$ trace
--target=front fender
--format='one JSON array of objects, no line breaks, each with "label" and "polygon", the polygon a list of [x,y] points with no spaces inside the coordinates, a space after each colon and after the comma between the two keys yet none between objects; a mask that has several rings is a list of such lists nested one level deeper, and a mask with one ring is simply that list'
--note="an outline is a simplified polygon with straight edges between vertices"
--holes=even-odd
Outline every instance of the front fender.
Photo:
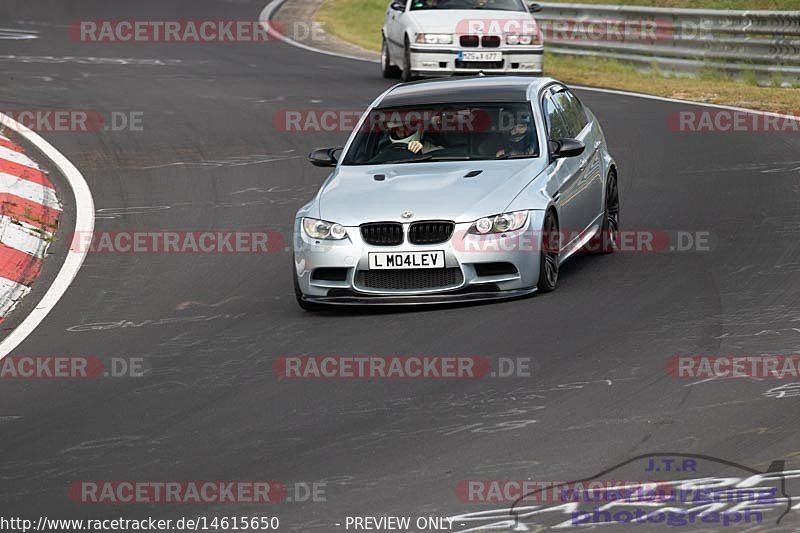
[{"label": "front fender", "polygon": [[558,188],[558,183],[552,177],[551,171],[552,165],[543,171],[533,180],[527,184],[508,206],[504,211],[507,212],[526,210],[534,210],[545,211],[553,204],[553,198]]},{"label": "front fender", "polygon": [[320,197],[321,193],[332,179],[333,179],[337,171],[334,171],[325,179],[322,185],[314,197],[307,203],[300,208],[295,215],[295,219],[307,217],[320,219]]}]

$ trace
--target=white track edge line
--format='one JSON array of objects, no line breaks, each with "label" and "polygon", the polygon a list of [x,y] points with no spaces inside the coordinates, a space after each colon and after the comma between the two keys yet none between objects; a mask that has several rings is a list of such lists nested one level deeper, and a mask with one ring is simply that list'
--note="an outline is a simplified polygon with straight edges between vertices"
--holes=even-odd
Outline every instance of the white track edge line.
[{"label": "white track edge line", "polygon": [[380,62],[376,60],[324,50],[300,43],[282,34],[269,23],[272,15],[286,0],[274,0],[266,5],[259,17],[259,21],[264,27],[267,32],[284,42],[305,50],[321,54],[370,63],[379,64]]},{"label": "white track edge line", "polygon": [[600,88],[570,84],[570,87],[579,90],[634,97],[672,103],[676,103],[741,112],[787,119],[791,120],[800,121],[800,116],[776,113],[745,108],[728,105],[694,101],[630,92],[620,90]]},{"label": "white track edge line", "polygon": [[[611,89],[568,84],[571,88],[588,91],[654,100],[658,101],[683,104],[762,115],[800,121],[800,116],[781,114],[750,109],[721,104],[708,103],[657,96]],[[267,32],[275,36],[288,44],[305,50],[327,55],[348,59],[379,64],[379,61],[320,49],[300,43],[282,34],[270,24],[271,15],[287,0],[272,0],[262,11],[259,18]]]},{"label": "white track edge line", "polygon": [[[92,232],[94,228],[94,202],[89,186],[80,172],[69,160],[43,138],[33,131],[0,112],[0,122],[24,137],[49,158],[67,180],[74,195],[76,216],[74,232]],[[8,336],[0,342],[0,361],[4,358],[27,338],[45,318],[66,292],[83,264],[87,251],[70,249],[62,266],[48,289],[38,304]]]}]

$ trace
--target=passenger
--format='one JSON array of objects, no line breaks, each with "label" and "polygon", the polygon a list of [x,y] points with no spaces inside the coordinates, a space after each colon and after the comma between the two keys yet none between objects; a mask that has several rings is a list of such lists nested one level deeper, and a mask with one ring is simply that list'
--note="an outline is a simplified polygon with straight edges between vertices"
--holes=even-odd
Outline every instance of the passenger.
[{"label": "passenger", "polygon": [[533,142],[533,131],[529,119],[525,118],[518,118],[515,122],[505,133],[506,137],[504,144],[496,150],[495,157],[500,158],[516,156],[536,155],[537,148]]}]

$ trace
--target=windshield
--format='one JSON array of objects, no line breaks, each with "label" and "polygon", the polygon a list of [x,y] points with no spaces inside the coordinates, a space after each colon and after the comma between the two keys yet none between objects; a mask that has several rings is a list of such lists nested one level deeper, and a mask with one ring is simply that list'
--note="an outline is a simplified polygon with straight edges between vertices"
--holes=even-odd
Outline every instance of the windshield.
[{"label": "windshield", "polygon": [[442,9],[447,9],[452,10],[457,9],[461,10],[478,9],[505,11],[527,12],[525,5],[519,0],[413,0],[411,4],[411,10]]},{"label": "windshield", "polygon": [[471,104],[467,103],[408,108],[373,109],[360,128],[343,161],[343,165],[358,165],[458,160],[483,160],[521,158],[534,158],[539,156],[538,136],[529,103],[489,103]]}]

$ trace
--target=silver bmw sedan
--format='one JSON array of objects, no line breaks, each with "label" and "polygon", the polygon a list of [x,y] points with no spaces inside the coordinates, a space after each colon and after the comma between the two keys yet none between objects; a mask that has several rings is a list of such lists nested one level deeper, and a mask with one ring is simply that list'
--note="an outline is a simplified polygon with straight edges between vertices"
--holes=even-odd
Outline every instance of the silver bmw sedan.
[{"label": "silver bmw sedan", "polygon": [[598,253],[612,253],[617,247],[620,213],[616,163],[609,153],[599,121],[566,85],[549,78],[483,77],[428,81],[396,85],[374,100],[342,148],[317,149],[308,156],[313,165],[334,168],[314,198],[296,213],[293,240],[293,273],[296,298],[303,309],[315,309],[326,305],[369,304],[400,305],[508,298],[555,290],[561,263],[580,250]]}]

